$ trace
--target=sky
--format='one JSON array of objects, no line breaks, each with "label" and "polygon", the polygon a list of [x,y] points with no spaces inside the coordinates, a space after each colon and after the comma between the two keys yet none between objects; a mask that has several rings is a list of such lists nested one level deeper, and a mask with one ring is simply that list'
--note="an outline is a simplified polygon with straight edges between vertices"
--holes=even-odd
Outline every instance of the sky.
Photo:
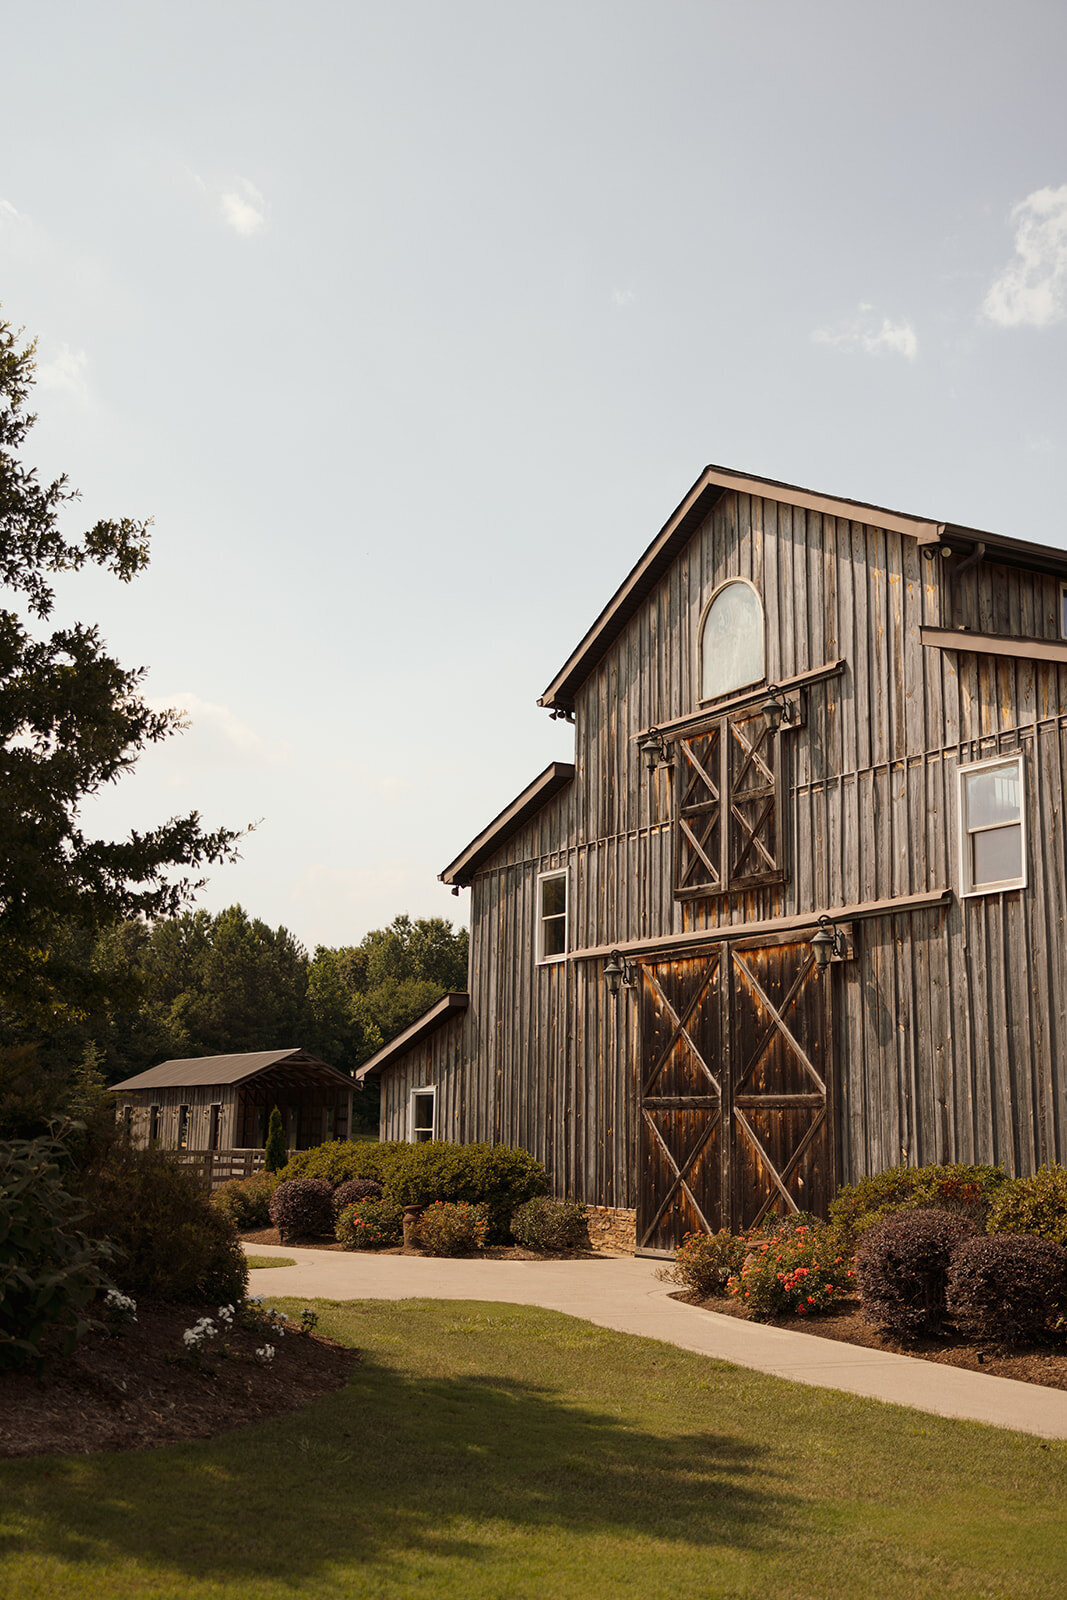
[{"label": "sky", "polygon": [[467,920],[436,874],[550,761],[571,756],[574,729],[551,721],[535,701],[707,462],[935,518],[1067,547],[1067,12],[1061,3],[907,0],[889,10],[828,0],[541,0],[153,3],[43,1],[5,15],[5,130],[0,145],[0,315],[38,339],[37,425],[26,453],[47,479],[63,471],[82,492],[76,523],[123,515],[153,517],[152,566],[128,587],[95,570],[62,580],[56,619],[94,621],[123,665],[146,667],[145,695],[185,712],[189,727],[86,805],[85,827],[108,838],[196,808],[209,826],[257,824],[236,864],[214,870],[197,903],[212,912],[234,903],[314,946],[352,944],[399,913]]}]

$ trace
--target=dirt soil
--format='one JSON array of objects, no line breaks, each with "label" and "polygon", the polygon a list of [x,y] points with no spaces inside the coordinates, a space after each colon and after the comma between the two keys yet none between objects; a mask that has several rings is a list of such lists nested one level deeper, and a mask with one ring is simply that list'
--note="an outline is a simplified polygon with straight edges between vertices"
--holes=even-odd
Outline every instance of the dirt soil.
[{"label": "dirt soil", "polygon": [[[320,1337],[290,1333],[280,1338],[238,1329],[227,1337],[228,1355],[211,1352],[200,1371],[183,1359],[182,1333],[204,1315],[214,1315],[216,1308],[138,1304],[137,1321],[118,1335],[91,1333],[70,1357],[55,1359],[41,1380],[26,1372],[0,1374],[0,1457],[145,1449],[206,1437],[301,1408],[313,1400],[343,1387],[360,1357],[357,1352]],[[275,1345],[275,1357],[266,1366],[255,1358],[255,1350],[267,1341]]]},{"label": "dirt soil", "polygon": [[[532,1251],[516,1245],[508,1246],[491,1246],[478,1253],[479,1260],[525,1260],[530,1261],[588,1259],[598,1259],[615,1254],[609,1251],[578,1250],[567,1252]],[[278,1230],[274,1227],[240,1234],[241,1240],[247,1245],[282,1245]],[[285,1246],[333,1251],[340,1251],[344,1248],[340,1243],[318,1237],[286,1239]],[[409,1255],[422,1256],[427,1253],[415,1247],[394,1247],[373,1252],[377,1255]]]},{"label": "dirt soil", "polygon": [[[906,1344],[877,1330],[864,1316],[859,1296],[842,1298],[832,1310],[816,1317],[788,1317],[776,1319],[772,1326],[873,1349],[888,1351],[1054,1388],[1067,1389],[1067,1352],[1061,1347],[1027,1346],[1001,1352],[987,1345],[971,1343],[951,1335],[941,1339],[924,1339]],[[679,1291],[672,1297],[717,1313],[747,1319],[745,1310],[736,1299],[728,1297],[703,1298],[691,1291]]]}]

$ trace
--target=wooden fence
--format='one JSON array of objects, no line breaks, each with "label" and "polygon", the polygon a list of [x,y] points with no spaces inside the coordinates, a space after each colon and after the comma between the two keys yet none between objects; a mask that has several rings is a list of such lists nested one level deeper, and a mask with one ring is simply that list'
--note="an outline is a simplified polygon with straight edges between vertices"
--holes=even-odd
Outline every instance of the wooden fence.
[{"label": "wooden fence", "polygon": [[200,1181],[206,1189],[213,1191],[229,1180],[247,1178],[264,1168],[264,1149],[236,1149],[220,1151],[185,1151],[173,1152],[181,1162],[194,1168]]}]

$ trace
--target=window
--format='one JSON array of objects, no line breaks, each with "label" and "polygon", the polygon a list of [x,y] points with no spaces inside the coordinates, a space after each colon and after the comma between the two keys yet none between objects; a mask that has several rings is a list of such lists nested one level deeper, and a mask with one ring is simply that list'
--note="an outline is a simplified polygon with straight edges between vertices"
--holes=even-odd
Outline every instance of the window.
[{"label": "window", "polygon": [[128,1140],[132,1137],[133,1110],[132,1105],[126,1104],[122,1106],[121,1121],[121,1125],[123,1136]]},{"label": "window", "polygon": [[566,871],[540,875],[538,879],[538,910],[537,959],[540,964],[560,960],[565,956],[567,947],[567,878]]},{"label": "window", "polygon": [[160,1136],[160,1119],[161,1109],[159,1105],[151,1105],[149,1109],[150,1113],[149,1118],[149,1139],[150,1143],[157,1143]]},{"label": "window", "polygon": [[216,1152],[220,1149],[222,1105],[217,1103],[210,1105],[209,1149]]},{"label": "window", "polygon": [[433,1140],[435,1136],[435,1108],[436,1090],[432,1086],[412,1091],[410,1109],[410,1142],[423,1142]]},{"label": "window", "polygon": [[747,580],[736,579],[723,584],[712,597],[705,612],[700,630],[699,657],[700,700],[707,701],[760,681],[765,675],[764,624],[762,603],[755,588]]},{"label": "window", "polygon": [[183,1150],[188,1148],[189,1140],[189,1127],[190,1109],[188,1105],[180,1105],[178,1109],[178,1127],[177,1148]]},{"label": "window", "polygon": [[991,759],[959,768],[959,796],[961,895],[970,895],[1023,887],[1026,883],[1022,756],[1005,759]]},{"label": "window", "polygon": [[780,833],[780,732],[774,732],[761,707],[710,720],[674,740],[674,890],[676,898],[690,900],[785,880]]},{"label": "window", "polygon": [[1067,584],[1060,585],[1060,634],[1061,638],[1067,638]]}]

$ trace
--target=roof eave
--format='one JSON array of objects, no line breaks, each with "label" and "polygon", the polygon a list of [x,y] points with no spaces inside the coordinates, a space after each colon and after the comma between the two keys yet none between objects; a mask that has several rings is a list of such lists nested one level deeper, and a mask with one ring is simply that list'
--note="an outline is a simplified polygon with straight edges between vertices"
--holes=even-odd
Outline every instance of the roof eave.
[{"label": "roof eave", "polygon": [[566,713],[574,712],[576,693],[678,553],[719,498],[729,491],[759,494],[818,512],[902,532],[923,541],[940,536],[944,526],[923,518],[758,477],[721,466],[708,465],[685,496],[537,703],[546,709]]},{"label": "roof eave", "polygon": [[468,886],[480,864],[493,854],[563,788],[574,779],[575,769],[573,763],[553,762],[499,813],[438,876],[441,883],[458,888]]},{"label": "roof eave", "polygon": [[398,1036],[380,1049],[372,1058],[355,1072],[356,1085],[361,1087],[368,1076],[375,1076],[398,1060],[423,1039],[449,1021],[463,1014],[469,1006],[469,992],[448,992]]}]

